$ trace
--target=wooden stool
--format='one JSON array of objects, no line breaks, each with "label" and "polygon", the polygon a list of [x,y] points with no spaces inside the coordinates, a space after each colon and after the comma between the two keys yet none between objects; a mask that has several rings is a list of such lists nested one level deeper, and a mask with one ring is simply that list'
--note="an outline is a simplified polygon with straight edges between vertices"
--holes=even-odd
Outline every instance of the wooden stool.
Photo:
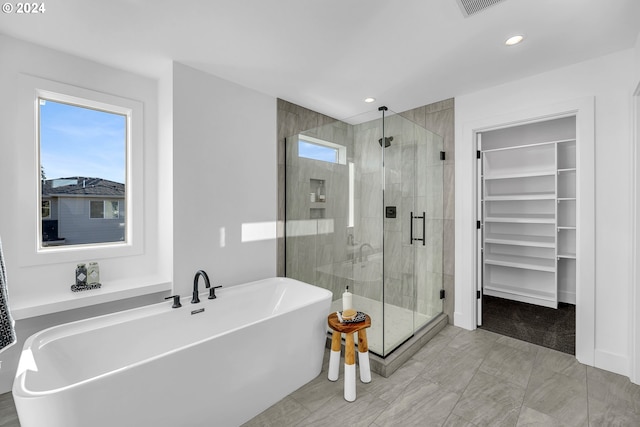
[{"label": "wooden stool", "polygon": [[338,318],[335,312],[328,315],[328,326],[333,330],[329,366],[328,379],[335,382],[339,376],[339,365],[341,349],[341,334],[346,333],[345,354],[345,368],[344,397],[346,401],[353,402],[356,398],[355,367],[355,346],[353,333],[357,331],[358,337],[358,356],[360,367],[360,380],[364,383],[370,383],[371,377],[368,350],[367,336],[365,329],[371,326],[371,320],[369,316],[365,314],[365,320],[357,323],[341,323]]}]

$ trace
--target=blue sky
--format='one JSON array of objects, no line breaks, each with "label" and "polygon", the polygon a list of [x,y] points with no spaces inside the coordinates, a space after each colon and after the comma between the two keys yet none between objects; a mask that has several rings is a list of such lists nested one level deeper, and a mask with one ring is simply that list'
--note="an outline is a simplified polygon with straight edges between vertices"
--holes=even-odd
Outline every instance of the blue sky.
[{"label": "blue sky", "polygon": [[336,157],[337,153],[337,150],[333,148],[310,143],[302,140],[298,140],[299,157],[301,157],[324,161],[332,163],[336,163],[337,161]]},{"label": "blue sky", "polygon": [[101,178],[125,184],[125,172],[126,116],[45,100],[40,100],[40,148],[41,162],[47,179],[81,176]]}]

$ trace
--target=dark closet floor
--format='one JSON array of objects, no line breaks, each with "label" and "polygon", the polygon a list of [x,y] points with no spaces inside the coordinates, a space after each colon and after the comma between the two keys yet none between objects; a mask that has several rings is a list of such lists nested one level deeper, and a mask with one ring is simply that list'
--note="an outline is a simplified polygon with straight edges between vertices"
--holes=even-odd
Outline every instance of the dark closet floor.
[{"label": "dark closet floor", "polygon": [[575,356],[575,305],[559,303],[558,309],[554,309],[485,295],[483,299],[482,328],[500,334],[536,344],[570,354]]}]

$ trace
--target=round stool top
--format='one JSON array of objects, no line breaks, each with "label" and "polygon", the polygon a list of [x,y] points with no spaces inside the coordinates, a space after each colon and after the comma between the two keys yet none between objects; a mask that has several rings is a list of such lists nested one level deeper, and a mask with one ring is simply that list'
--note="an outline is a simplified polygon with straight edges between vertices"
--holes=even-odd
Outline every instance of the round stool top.
[{"label": "round stool top", "polygon": [[344,333],[352,333],[367,328],[371,326],[371,319],[369,315],[365,314],[365,320],[361,322],[353,323],[343,323],[338,320],[337,314],[334,312],[329,315],[327,321],[329,327],[333,330],[337,332]]}]

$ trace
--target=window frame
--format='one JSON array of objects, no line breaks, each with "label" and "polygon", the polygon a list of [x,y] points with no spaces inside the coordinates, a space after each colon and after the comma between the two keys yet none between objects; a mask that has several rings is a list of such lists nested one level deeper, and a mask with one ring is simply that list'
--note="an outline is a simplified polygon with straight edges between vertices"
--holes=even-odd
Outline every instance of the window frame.
[{"label": "window frame", "polygon": [[[320,139],[315,137],[299,134],[298,137],[298,157],[310,160],[321,161],[326,163],[346,165],[346,146],[338,144],[328,141]],[[318,146],[335,150],[336,154],[336,161],[332,162],[320,159],[301,156],[299,151],[300,143],[301,141],[310,144]]]},{"label": "window frame", "polygon": [[[20,74],[21,97],[31,99],[20,104],[22,117],[31,117],[31,132],[33,144],[24,154],[32,157],[34,166],[20,175],[34,191],[37,197],[23,197],[20,209],[28,213],[24,224],[25,234],[19,243],[20,265],[29,266],[71,262],[93,258],[113,258],[125,256],[140,255],[144,253],[144,141],[144,117],[143,102],[28,75]],[[114,111],[128,116],[125,181],[127,187],[125,197],[124,216],[127,221],[125,228],[125,241],[62,246],[43,246],[42,238],[41,201],[41,185],[39,135],[39,98],[47,99],[108,111]]]}]

